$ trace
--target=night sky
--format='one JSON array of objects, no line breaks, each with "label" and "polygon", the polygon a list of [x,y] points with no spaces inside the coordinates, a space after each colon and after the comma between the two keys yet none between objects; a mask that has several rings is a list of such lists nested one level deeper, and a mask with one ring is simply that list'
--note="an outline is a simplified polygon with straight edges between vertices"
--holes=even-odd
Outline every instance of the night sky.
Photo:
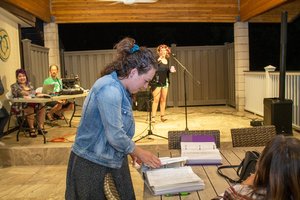
[{"label": "night sky", "polygon": [[[150,47],[155,47],[162,43],[170,45],[174,43],[178,46],[221,45],[227,42],[233,42],[233,24],[209,23],[109,23],[96,23],[92,24],[59,24],[59,34],[61,47],[66,51],[89,50],[111,49],[119,40],[126,36],[134,38],[139,45]],[[279,68],[280,38],[280,24],[267,24],[249,23],[250,57],[250,70],[257,71],[264,71],[263,67],[271,64]],[[300,17],[293,22],[288,24],[287,61],[287,71],[300,71]]]}]

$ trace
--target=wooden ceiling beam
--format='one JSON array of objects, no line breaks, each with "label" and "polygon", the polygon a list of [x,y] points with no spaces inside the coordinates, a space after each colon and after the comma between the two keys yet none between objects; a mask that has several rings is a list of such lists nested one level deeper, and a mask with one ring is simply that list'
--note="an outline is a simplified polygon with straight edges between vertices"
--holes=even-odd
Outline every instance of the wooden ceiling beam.
[{"label": "wooden ceiling beam", "polygon": [[35,26],[36,18],[31,14],[23,10],[8,3],[3,1],[0,1],[0,7],[1,7],[7,11],[11,13],[24,22],[30,26],[34,27]]},{"label": "wooden ceiling beam", "polygon": [[50,22],[51,21],[50,8],[50,0],[9,0],[2,0],[20,9],[24,10],[29,13],[30,13],[35,16],[46,22]]},{"label": "wooden ceiling beam", "polygon": [[120,3],[116,4],[112,4],[112,2],[106,2],[94,0],[72,0],[72,4],[67,0],[51,0],[51,4],[52,8],[51,13],[55,18],[56,23],[90,23],[123,22],[218,22],[231,23],[235,22],[238,15],[238,9],[236,0],[172,0],[160,0],[155,3],[126,5]]},{"label": "wooden ceiling beam", "polygon": [[240,20],[243,21],[248,21],[252,18],[268,11],[285,3],[293,1],[294,0],[240,0]]}]

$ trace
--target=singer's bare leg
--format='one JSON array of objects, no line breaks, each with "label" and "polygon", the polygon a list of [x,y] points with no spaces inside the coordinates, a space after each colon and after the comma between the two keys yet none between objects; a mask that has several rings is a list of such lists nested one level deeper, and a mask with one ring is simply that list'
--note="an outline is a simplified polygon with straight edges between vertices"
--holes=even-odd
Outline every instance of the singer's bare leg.
[{"label": "singer's bare leg", "polygon": [[162,88],[160,87],[156,87],[156,89],[152,92],[153,96],[152,111],[152,117],[153,119],[150,120],[155,120],[156,112],[157,112],[158,104],[160,99],[161,93]]},{"label": "singer's bare leg", "polygon": [[163,121],[163,122],[167,120],[164,118],[165,114],[166,103],[168,91],[168,87],[163,87],[162,89],[161,87],[160,103],[160,109],[161,117],[161,121]]}]

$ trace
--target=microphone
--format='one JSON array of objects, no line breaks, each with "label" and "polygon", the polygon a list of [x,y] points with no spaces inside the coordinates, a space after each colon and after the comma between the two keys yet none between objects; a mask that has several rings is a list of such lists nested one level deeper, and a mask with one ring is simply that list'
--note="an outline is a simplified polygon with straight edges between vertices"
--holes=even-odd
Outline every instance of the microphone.
[{"label": "microphone", "polygon": [[176,57],[176,54],[172,53],[171,55],[174,57]]}]

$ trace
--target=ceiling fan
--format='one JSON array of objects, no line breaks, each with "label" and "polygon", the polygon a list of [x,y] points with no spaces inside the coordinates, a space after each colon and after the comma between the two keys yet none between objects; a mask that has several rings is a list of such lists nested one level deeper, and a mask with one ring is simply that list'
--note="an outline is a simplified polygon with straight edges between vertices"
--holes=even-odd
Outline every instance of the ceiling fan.
[{"label": "ceiling fan", "polygon": [[158,1],[159,0],[99,0],[97,1],[101,1],[105,2],[103,1],[111,2],[120,3],[124,3],[125,5],[129,5],[137,3],[154,3]]}]

